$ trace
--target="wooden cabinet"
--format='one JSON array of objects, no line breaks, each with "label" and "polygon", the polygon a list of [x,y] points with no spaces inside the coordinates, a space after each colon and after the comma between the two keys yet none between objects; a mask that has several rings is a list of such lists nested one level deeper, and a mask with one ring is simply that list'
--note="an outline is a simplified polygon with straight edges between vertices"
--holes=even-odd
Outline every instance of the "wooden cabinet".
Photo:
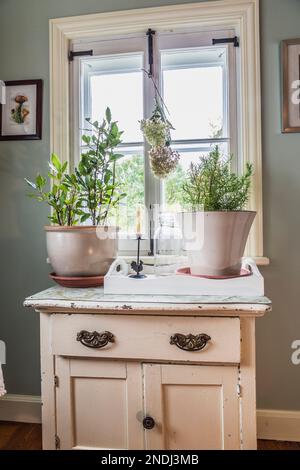
[{"label": "wooden cabinet", "polygon": [[143,449],[143,427],[141,423],[142,411],[142,377],[140,364],[136,363],[117,362],[97,359],[88,359],[56,357],[56,366],[58,381],[56,389],[56,407],[57,433],[59,437],[61,449]]},{"label": "wooden cabinet", "polygon": [[123,303],[104,297],[100,289],[72,290],[54,288],[25,300],[25,305],[34,307],[41,315],[42,412],[44,449],[168,449],[172,450],[231,449],[256,449],[255,336],[255,319],[270,310],[270,303],[267,298],[253,299],[253,303],[229,303],[230,299],[207,304],[199,296],[199,301],[171,303],[168,299],[159,303],[129,302]]},{"label": "wooden cabinet", "polygon": [[214,366],[161,365],[148,364],[144,366],[144,378],[145,414],[155,418],[155,424],[154,429],[145,433],[146,449],[166,449],[170,450],[183,449],[197,450],[240,449],[239,400],[237,387],[238,381],[238,367]]},{"label": "wooden cabinet", "polygon": [[[238,367],[147,364],[91,359],[56,357],[56,367],[58,381],[56,391],[56,408],[57,434],[60,438],[60,449],[162,449],[240,449],[239,424]],[[150,419],[150,429],[144,429],[144,418]]]}]

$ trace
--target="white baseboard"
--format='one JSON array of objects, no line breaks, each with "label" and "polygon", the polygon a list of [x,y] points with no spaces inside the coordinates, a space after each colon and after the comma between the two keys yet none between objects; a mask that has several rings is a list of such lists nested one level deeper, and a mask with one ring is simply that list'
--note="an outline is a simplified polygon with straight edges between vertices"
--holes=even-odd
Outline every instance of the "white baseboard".
[{"label": "white baseboard", "polygon": [[[300,411],[263,410],[257,410],[257,431],[259,439],[300,442]],[[0,399],[0,421],[9,421],[33,423],[41,423],[41,397],[37,396],[25,395],[8,394]]]},{"label": "white baseboard", "polygon": [[257,410],[257,428],[258,438],[261,439],[283,441],[289,441],[300,442],[300,411],[292,411],[270,410]]},{"label": "white baseboard", "polygon": [[22,395],[12,394],[7,394],[0,399],[0,421],[8,421],[30,423],[41,423],[41,396]]}]

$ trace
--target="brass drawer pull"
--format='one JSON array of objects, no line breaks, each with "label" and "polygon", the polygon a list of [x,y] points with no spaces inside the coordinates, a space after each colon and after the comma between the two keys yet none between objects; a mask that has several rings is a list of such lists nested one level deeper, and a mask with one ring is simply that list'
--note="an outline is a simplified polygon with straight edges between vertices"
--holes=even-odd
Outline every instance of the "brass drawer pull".
[{"label": "brass drawer pull", "polygon": [[194,335],[191,334],[185,335],[177,333],[170,337],[170,344],[175,345],[180,349],[187,351],[193,351],[191,352],[199,351],[205,348],[207,344],[212,338],[206,334],[202,334]]},{"label": "brass drawer pull", "polygon": [[109,331],[105,331],[100,333],[96,331],[92,332],[89,332],[85,330],[81,330],[77,335],[77,341],[79,341],[85,346],[90,348],[94,348],[96,349],[105,347],[109,342],[114,344],[115,340],[114,335],[110,332]]}]

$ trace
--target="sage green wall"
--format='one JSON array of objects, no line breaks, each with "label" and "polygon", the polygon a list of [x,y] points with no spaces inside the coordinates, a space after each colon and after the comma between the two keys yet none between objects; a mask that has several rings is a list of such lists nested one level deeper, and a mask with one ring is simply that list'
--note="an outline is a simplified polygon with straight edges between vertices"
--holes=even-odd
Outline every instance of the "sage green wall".
[{"label": "sage green wall", "polygon": [[291,364],[291,343],[296,339],[300,339],[300,314],[299,310],[300,258],[299,240],[300,224],[299,206],[300,200],[300,134],[281,134],[281,106],[280,53],[279,44],[281,40],[300,37],[300,0],[261,0],[262,96],[263,144],[264,223],[265,254],[271,258],[271,265],[263,270],[268,294],[274,302],[273,313],[257,322],[257,362],[258,404],[260,408],[300,410],[300,367]]},{"label": "sage green wall", "polygon": [[[0,336],[7,344],[7,364],[4,370],[8,392],[23,394],[40,394],[39,355],[39,327],[37,314],[22,307],[22,302],[25,296],[49,286],[44,235],[42,227],[46,222],[46,211],[24,197],[24,176],[33,177],[37,171],[45,173],[49,152],[49,93],[48,20],[52,18],[108,11],[193,2],[181,0],[0,0],[0,78],[5,80],[39,78],[45,80],[43,141],[19,142],[0,142],[0,251],[1,255]],[[300,195],[299,183],[300,175],[299,135],[281,135],[280,130],[280,75],[279,44],[281,39],[299,36],[300,4],[299,0],[261,0],[263,116],[264,198],[265,222],[265,254],[271,258],[272,265],[264,270],[267,294],[274,300],[274,312],[267,317],[257,321],[258,404],[260,408],[287,409],[299,409],[300,368],[292,365],[290,360],[292,340],[300,338],[300,316],[298,312],[297,291],[300,280],[300,252],[298,248],[298,233],[300,229],[298,202]]]}]

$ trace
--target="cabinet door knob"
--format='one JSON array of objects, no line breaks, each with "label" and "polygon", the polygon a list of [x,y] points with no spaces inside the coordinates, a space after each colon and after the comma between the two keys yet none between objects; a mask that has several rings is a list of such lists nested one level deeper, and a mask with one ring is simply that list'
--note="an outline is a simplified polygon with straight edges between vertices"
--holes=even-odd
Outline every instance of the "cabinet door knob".
[{"label": "cabinet door knob", "polygon": [[194,335],[190,334],[186,335],[177,333],[170,337],[170,344],[175,345],[180,349],[187,351],[196,352],[194,351],[199,351],[205,348],[207,344],[212,338],[206,334],[202,334]]},{"label": "cabinet door knob", "polygon": [[143,419],[143,427],[148,430],[150,430],[154,428],[155,424],[155,420],[151,417],[148,416]]},{"label": "cabinet door knob", "polygon": [[100,333],[96,331],[92,332],[87,331],[85,330],[81,330],[77,335],[77,341],[79,341],[85,346],[91,348],[97,349],[102,348],[108,344],[109,342],[112,343],[115,341],[114,335],[110,332],[109,331],[105,331]]}]

